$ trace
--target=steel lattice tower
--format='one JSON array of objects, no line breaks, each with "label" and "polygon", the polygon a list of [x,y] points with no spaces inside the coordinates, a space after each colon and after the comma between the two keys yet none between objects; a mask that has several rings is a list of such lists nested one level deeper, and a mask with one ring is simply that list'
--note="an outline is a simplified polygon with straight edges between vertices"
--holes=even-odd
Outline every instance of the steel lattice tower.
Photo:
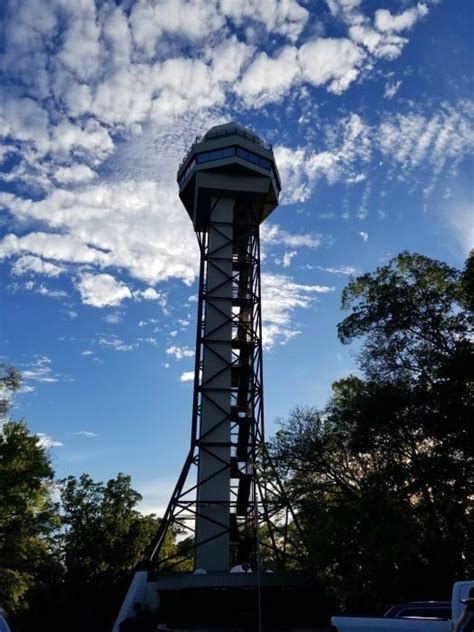
[{"label": "steel lattice tower", "polygon": [[272,149],[246,129],[232,123],[215,127],[193,144],[178,171],[179,195],[191,218],[198,239],[201,254],[191,448],[164,517],[150,560],[160,566],[178,565],[180,558],[164,559],[160,554],[168,529],[174,525],[193,535],[194,567],[211,571],[227,571],[234,566],[245,563],[256,566],[258,553],[259,527],[265,525],[265,545],[272,550],[272,558],[279,567],[284,567],[289,520],[295,521],[276,473],[272,471],[270,479],[259,475],[259,469],[272,470],[264,442],[260,252],[259,226],[278,204],[280,181]]},{"label": "steel lattice tower", "polygon": [[[283,623],[305,623],[325,620],[321,589],[303,573],[287,572],[289,559],[293,569],[302,567],[299,563],[304,554],[301,531],[264,443],[262,332],[259,226],[278,204],[280,181],[272,149],[249,131],[232,123],[213,128],[193,144],[178,171],[179,195],[193,223],[200,249],[200,269],[191,446],[144,569],[136,571],[113,630],[156,629],[156,622],[165,622],[175,629],[227,629],[230,624],[241,630],[263,630],[262,620],[267,621],[269,630]],[[173,553],[166,555],[168,536],[179,541]],[[141,617],[149,617],[150,627],[132,627]]]}]

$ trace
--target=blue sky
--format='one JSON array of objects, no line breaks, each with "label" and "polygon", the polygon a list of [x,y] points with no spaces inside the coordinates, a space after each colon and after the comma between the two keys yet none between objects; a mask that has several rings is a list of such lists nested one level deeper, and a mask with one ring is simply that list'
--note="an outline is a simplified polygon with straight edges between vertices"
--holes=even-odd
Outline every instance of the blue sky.
[{"label": "blue sky", "polygon": [[189,442],[198,262],[198,249],[190,221],[177,196],[176,169],[192,140],[213,125],[234,119],[273,144],[283,183],[281,204],[262,228],[266,427],[269,435],[294,405],[323,405],[330,394],[330,383],[356,369],[352,350],[337,342],[340,292],[352,274],[375,269],[404,248],[461,266],[473,242],[474,55],[472,34],[474,5],[470,0],[316,0],[10,0],[3,4],[0,145],[0,355],[24,373],[24,391],[15,399],[14,416],[24,418],[50,449],[57,476],[87,472],[100,481],[126,471],[144,497],[143,510],[161,509],[180,470]]}]

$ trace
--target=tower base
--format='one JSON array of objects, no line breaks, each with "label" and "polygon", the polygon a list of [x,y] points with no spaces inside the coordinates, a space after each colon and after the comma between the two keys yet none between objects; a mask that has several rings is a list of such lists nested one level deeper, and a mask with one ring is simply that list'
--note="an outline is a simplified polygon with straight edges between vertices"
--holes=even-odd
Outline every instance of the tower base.
[{"label": "tower base", "polygon": [[169,574],[141,571],[136,574],[114,628],[112,632],[154,631],[158,629],[230,631],[234,632],[285,631],[302,632],[328,629],[329,615],[324,592],[318,582],[303,573],[210,573],[199,575],[186,572]]}]

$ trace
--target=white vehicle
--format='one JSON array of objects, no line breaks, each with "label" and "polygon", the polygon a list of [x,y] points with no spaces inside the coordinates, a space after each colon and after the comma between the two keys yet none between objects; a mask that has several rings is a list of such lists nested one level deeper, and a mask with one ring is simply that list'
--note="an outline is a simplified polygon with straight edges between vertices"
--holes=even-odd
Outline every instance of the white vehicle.
[{"label": "white vehicle", "polygon": [[451,619],[441,620],[436,618],[414,617],[403,618],[375,617],[334,616],[331,620],[332,625],[336,627],[339,632],[411,632],[451,632],[465,607],[463,601],[471,596],[474,591],[474,580],[469,581],[461,581],[454,584],[452,592],[451,611]]}]

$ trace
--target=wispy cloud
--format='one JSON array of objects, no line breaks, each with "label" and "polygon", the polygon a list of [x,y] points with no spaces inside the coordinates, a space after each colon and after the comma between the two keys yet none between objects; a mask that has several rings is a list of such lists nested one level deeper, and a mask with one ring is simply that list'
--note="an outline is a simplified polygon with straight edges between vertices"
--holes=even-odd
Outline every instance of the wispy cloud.
[{"label": "wispy cloud", "polygon": [[326,267],[314,266],[318,269],[323,270],[332,274],[347,276],[351,276],[359,274],[360,270],[353,266]]},{"label": "wispy cloud", "polygon": [[137,348],[138,343],[125,343],[122,339],[117,336],[113,335],[111,336],[103,335],[98,337],[97,343],[101,346],[110,349],[114,351],[123,352],[128,352],[133,350]]},{"label": "wispy cloud", "polygon": [[74,436],[82,437],[87,439],[100,437],[97,433],[90,431],[81,430],[81,431],[70,433]]},{"label": "wispy cloud", "polygon": [[394,97],[397,92],[398,92],[402,82],[399,80],[400,81],[387,82],[385,86],[384,93],[384,97],[390,99]]},{"label": "wispy cloud", "polygon": [[71,381],[71,378],[62,375],[53,371],[51,361],[47,356],[41,355],[34,356],[32,361],[25,363],[18,363],[17,366],[25,382],[52,383],[63,381]]},{"label": "wispy cloud", "polygon": [[277,224],[267,222],[261,225],[261,240],[264,245],[283,245],[289,247],[300,247],[317,248],[321,245],[323,240],[322,236],[311,232],[305,233],[291,233],[283,229]]},{"label": "wispy cloud", "polygon": [[64,446],[62,442],[54,439],[48,435],[44,433],[36,433],[38,445],[44,448],[48,449],[54,447],[59,447]]},{"label": "wispy cloud", "polygon": [[334,287],[319,285],[298,284],[291,276],[263,273],[262,278],[262,306],[263,328],[263,343],[265,348],[270,348],[277,344],[284,344],[302,331],[294,321],[294,311],[298,308],[309,308],[314,302],[317,294],[323,294],[334,291]]}]

